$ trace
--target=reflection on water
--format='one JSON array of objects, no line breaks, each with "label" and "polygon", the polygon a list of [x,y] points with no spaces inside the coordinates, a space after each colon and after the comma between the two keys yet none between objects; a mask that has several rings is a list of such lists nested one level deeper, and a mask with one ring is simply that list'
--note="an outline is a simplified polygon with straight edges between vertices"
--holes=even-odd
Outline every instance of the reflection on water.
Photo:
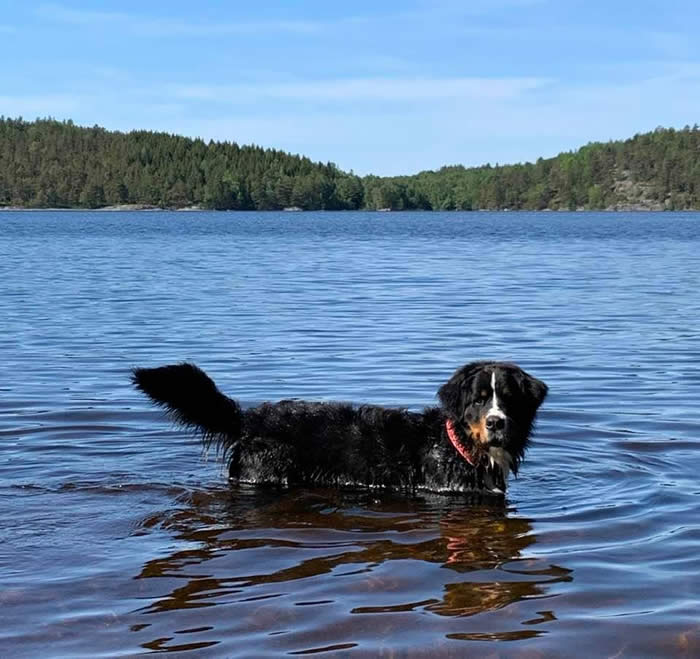
[{"label": "reflection on water", "polygon": [[[355,657],[699,657],[700,653],[700,326],[700,214],[362,213],[0,213],[0,654],[4,657],[120,657],[165,652],[184,657],[272,657],[314,654]],[[415,409],[434,402],[434,393],[458,365],[481,357],[515,360],[551,386],[527,459],[509,490],[506,509],[457,498],[390,499],[347,492],[228,489],[221,466],[189,434],[173,428],[129,386],[129,368],[189,359],[200,363],[224,389],[248,405],[285,397],[395,404]]]},{"label": "reflection on water", "polygon": [[[190,547],[147,562],[137,579],[156,579],[172,585],[136,613],[148,614],[150,622],[131,627],[141,639],[155,635],[157,640],[138,640],[143,647],[159,650],[189,647],[186,641],[191,634],[193,648],[232,635],[263,653],[298,651],[303,638],[317,638],[322,645],[305,651],[342,647],[362,629],[374,628],[387,630],[410,623],[411,635],[440,629],[448,638],[527,639],[544,632],[532,628],[557,619],[546,606],[524,607],[524,620],[489,621],[489,615],[516,603],[547,599],[555,584],[572,581],[572,570],[524,556],[536,540],[529,521],[497,507],[465,507],[461,502],[439,497],[409,501],[329,492],[277,492],[235,488],[232,492],[200,493],[193,496],[191,508],[169,515],[156,514],[145,521],[144,526],[161,526]],[[466,632],[459,620],[441,622],[439,617],[462,618],[481,615],[477,629],[489,630]],[[165,640],[174,618],[185,614],[191,628]],[[335,618],[334,633],[327,634],[318,629],[319,616]],[[199,624],[193,610],[218,606],[215,626],[208,612]],[[383,650],[377,639],[362,644],[366,652]],[[165,615],[164,630],[150,616]]]}]

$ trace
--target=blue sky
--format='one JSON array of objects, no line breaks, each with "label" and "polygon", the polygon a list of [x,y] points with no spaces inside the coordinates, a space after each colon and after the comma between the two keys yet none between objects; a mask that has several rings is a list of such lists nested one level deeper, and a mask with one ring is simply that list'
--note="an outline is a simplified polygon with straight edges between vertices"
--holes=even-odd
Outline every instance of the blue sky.
[{"label": "blue sky", "polygon": [[147,129],[277,148],[338,164],[342,169],[386,175],[415,172],[447,164],[517,163],[574,149],[589,141],[624,138],[660,125],[679,127],[700,121],[700,3],[688,0],[430,0],[332,2],[312,0],[277,2],[154,1],[17,3],[0,0],[0,115],[30,119],[47,116],[120,130]]}]

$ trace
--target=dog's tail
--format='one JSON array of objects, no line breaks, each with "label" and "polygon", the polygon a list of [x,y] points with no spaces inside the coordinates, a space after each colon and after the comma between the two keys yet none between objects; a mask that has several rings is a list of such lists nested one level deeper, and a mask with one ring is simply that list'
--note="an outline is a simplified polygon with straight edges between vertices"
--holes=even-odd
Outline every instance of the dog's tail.
[{"label": "dog's tail", "polygon": [[214,444],[225,453],[240,436],[241,424],[241,408],[237,402],[221,393],[211,378],[194,364],[188,363],[181,363],[154,368],[135,368],[132,372],[132,383],[155,403],[166,410],[177,423],[195,430],[200,433],[207,444]]}]

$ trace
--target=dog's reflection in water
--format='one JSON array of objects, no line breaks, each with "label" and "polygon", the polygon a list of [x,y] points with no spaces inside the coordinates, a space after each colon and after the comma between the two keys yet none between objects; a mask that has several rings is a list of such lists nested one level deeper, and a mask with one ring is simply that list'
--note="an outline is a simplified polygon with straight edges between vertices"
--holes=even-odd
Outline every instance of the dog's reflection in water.
[{"label": "dog's reflection in water", "polygon": [[263,491],[244,487],[192,495],[180,511],[151,518],[144,525],[164,527],[175,533],[179,541],[192,546],[146,563],[138,579],[175,577],[176,588],[155,598],[142,612],[243,605],[269,597],[290,596],[295,603],[316,597],[320,578],[328,577],[321,588],[331,602],[352,596],[351,613],[379,613],[420,609],[444,616],[468,616],[501,608],[518,601],[543,594],[550,583],[572,580],[570,571],[527,556],[527,549],[536,541],[530,522],[489,503],[465,505],[464,500],[441,498],[376,500],[365,494],[339,493],[335,491]]}]

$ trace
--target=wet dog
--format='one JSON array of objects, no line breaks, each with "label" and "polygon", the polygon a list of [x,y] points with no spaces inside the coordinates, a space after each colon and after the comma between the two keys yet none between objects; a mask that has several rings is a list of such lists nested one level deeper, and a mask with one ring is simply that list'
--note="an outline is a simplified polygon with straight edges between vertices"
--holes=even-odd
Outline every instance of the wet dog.
[{"label": "wet dog", "polygon": [[250,483],[336,487],[364,487],[406,491],[464,492],[505,494],[509,473],[517,473],[526,451],[537,411],[547,393],[547,385],[512,363],[481,361],[461,366],[437,392],[440,405],[417,412],[371,405],[285,400],[243,410],[238,402],[221,393],[209,376],[192,363],[133,369],[132,380],[135,386],[168,412],[175,421],[198,432],[207,444],[212,444],[223,453],[231,479]]}]

